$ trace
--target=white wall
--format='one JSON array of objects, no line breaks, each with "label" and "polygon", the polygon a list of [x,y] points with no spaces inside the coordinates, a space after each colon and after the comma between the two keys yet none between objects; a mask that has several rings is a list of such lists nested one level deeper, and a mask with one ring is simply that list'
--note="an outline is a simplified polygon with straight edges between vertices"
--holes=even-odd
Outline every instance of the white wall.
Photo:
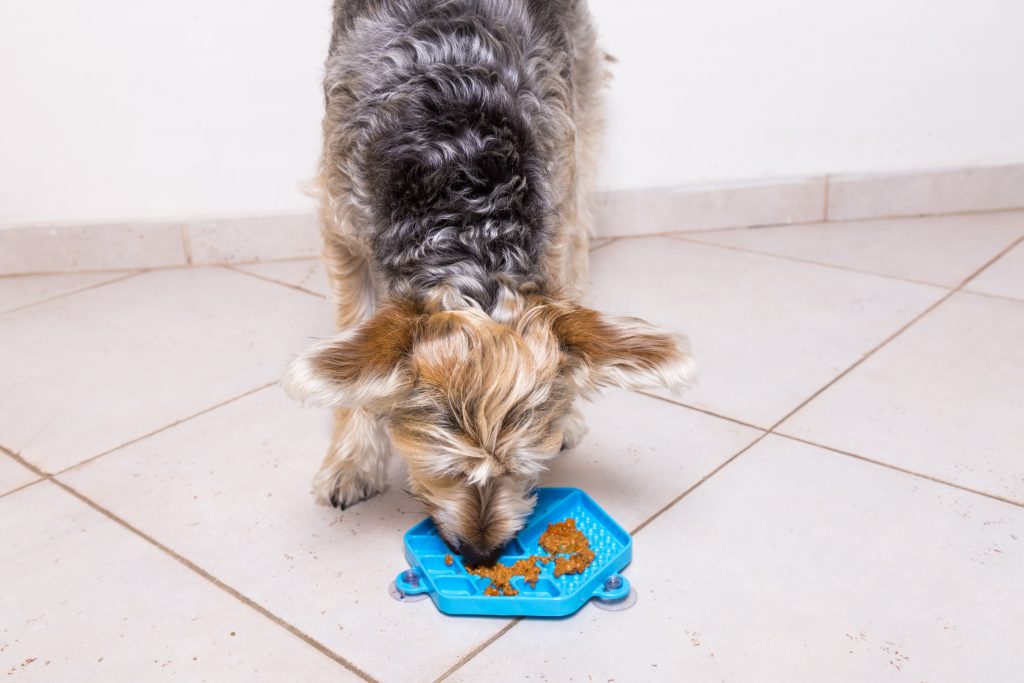
[{"label": "white wall", "polygon": [[610,104],[610,137],[607,144],[603,180],[606,185],[622,187],[838,172],[877,171],[1024,159],[1024,3],[1020,0],[704,0],[591,0],[607,49],[620,59]]},{"label": "white wall", "polygon": [[[609,103],[609,129],[600,181],[603,187],[642,187],[839,172],[892,170],[1024,159],[1024,3],[1019,0],[640,0],[590,0],[606,46],[619,60]],[[5,0],[0,7],[0,223],[151,218],[293,211],[311,206],[298,187],[315,169],[322,97],[318,82],[329,28],[329,1],[201,0]]]},{"label": "white wall", "polygon": [[0,222],[195,216],[290,210],[310,206],[297,185],[315,171],[323,96],[319,83],[329,35],[330,1],[235,0],[1,0],[0,5],[0,195]]}]

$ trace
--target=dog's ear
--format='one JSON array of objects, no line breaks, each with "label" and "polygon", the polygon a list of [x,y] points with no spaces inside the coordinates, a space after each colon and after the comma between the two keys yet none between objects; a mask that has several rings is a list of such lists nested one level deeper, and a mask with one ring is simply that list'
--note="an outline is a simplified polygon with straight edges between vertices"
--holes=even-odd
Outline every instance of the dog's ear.
[{"label": "dog's ear", "polygon": [[551,321],[552,329],[569,358],[568,369],[578,386],[583,390],[610,385],[631,389],[652,388],[660,385],[677,391],[688,386],[693,382],[695,368],[687,339],[659,329],[637,318],[604,316],[596,311],[567,302],[556,306],[556,313]]},{"label": "dog's ear", "polygon": [[283,381],[286,391],[292,396],[309,404],[327,407],[387,406],[410,388],[413,380],[407,363],[420,317],[411,302],[403,301],[386,304],[373,317],[354,328],[317,344],[291,363]]}]

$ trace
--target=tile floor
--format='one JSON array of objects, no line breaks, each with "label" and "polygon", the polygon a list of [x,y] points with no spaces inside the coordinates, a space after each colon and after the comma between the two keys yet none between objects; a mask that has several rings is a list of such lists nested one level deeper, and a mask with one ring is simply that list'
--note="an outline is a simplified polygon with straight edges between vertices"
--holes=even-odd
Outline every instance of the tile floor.
[{"label": "tile floor", "polygon": [[584,487],[635,535],[635,560],[626,572],[640,593],[636,607],[616,614],[586,607],[569,619],[546,621],[445,617],[429,601],[403,605],[386,596],[386,583],[403,565],[400,535],[423,515],[402,489],[402,463],[393,462],[391,490],[345,512],[314,506],[308,485],[329,437],[329,417],[289,402],[274,382],[291,356],[331,328],[326,282],[314,261],[286,261],[242,266],[0,278],[0,669],[13,680],[525,680],[628,681],[809,680],[1006,681],[1024,665],[1024,212],[720,231],[676,236],[612,240],[594,248],[592,306],[643,316],[691,336],[701,364],[700,386],[681,397],[611,391],[585,409],[591,431],[581,446],[557,460],[546,482]]}]

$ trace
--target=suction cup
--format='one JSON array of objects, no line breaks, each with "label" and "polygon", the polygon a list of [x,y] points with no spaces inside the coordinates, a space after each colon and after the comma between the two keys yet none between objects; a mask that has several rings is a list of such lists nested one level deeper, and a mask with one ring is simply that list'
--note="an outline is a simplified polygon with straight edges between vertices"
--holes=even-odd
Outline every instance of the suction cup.
[{"label": "suction cup", "polygon": [[594,606],[600,609],[608,611],[619,611],[627,609],[636,604],[638,597],[636,590],[619,574],[615,574],[606,579],[601,589],[591,601]]},{"label": "suction cup", "polygon": [[406,603],[410,603],[420,601],[428,598],[429,596],[421,586],[419,574],[413,569],[408,569],[400,574],[396,579],[389,584],[388,589],[388,594],[395,600]]}]

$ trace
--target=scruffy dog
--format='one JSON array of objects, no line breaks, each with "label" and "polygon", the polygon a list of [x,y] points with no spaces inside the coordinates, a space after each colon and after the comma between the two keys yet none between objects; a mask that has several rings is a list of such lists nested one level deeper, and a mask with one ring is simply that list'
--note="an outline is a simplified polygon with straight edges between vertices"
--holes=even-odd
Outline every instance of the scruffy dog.
[{"label": "scruffy dog", "polygon": [[588,207],[605,65],[584,0],[337,0],[325,81],[326,108],[321,178],[324,257],[337,305],[338,336],[319,343],[291,365],[285,382],[290,394],[336,410],[334,439],[313,484],[318,501],[344,508],[383,490],[392,444],[407,463],[411,493],[423,503],[447,542],[471,563],[490,562],[521,528],[534,503],[533,487],[553,456],[579,442],[585,428],[573,401],[607,384],[630,388],[686,385],[692,370],[686,343],[637,319],[606,317],[577,303],[585,285],[591,217]]}]

